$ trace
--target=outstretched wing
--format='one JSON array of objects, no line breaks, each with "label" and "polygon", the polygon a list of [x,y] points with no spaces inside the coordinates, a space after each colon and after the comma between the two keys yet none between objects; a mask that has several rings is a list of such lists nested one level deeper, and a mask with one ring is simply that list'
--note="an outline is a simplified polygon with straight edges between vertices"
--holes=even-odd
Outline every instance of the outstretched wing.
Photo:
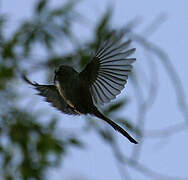
[{"label": "outstretched wing", "polygon": [[77,115],[79,114],[75,112],[74,109],[69,106],[63,99],[59,94],[58,91],[54,85],[41,85],[37,83],[33,83],[27,79],[28,78],[24,75],[22,75],[22,78],[28,83],[33,86],[38,90],[36,91],[39,91],[38,95],[40,95],[46,98],[45,99],[45,100],[50,103],[56,108],[62,112],[66,114],[73,115]]},{"label": "outstretched wing", "polygon": [[114,33],[109,40],[104,43],[99,49],[92,60],[80,74],[80,77],[89,84],[93,100],[95,104],[99,104],[100,105],[108,102],[116,98],[116,97],[121,91],[126,83],[128,78],[128,74],[130,73],[132,69],[132,65],[131,64],[137,59],[133,58],[129,58],[129,56],[133,54],[135,50],[135,48],[134,48],[127,50],[131,42],[130,40],[123,42],[122,41],[123,33]]}]

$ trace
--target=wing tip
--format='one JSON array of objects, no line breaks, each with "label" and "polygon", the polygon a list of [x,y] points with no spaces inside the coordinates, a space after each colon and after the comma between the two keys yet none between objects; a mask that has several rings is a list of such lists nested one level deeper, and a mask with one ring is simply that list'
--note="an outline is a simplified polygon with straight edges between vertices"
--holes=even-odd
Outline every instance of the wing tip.
[{"label": "wing tip", "polygon": [[131,50],[130,48],[131,53],[134,53],[136,50],[136,48],[132,48]]},{"label": "wing tip", "polygon": [[22,73],[21,76],[22,79],[27,83],[31,85],[36,87],[38,84],[39,83],[33,82],[32,82],[26,77],[25,73]]},{"label": "wing tip", "polygon": [[25,82],[29,84],[34,85],[26,76],[24,72],[23,74],[22,72],[21,77]]}]

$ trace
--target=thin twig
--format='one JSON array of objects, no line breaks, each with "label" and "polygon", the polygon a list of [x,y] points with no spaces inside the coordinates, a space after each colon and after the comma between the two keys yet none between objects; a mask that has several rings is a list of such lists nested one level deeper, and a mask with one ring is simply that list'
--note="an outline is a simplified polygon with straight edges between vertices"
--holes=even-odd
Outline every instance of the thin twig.
[{"label": "thin twig", "polygon": [[173,86],[176,94],[176,98],[178,107],[185,121],[188,122],[188,109],[186,99],[186,94],[180,78],[174,67],[169,58],[167,54],[160,48],[156,45],[150,42],[140,35],[136,34],[133,34],[134,40],[140,44],[147,49],[147,50],[152,52],[156,55],[163,65]]}]

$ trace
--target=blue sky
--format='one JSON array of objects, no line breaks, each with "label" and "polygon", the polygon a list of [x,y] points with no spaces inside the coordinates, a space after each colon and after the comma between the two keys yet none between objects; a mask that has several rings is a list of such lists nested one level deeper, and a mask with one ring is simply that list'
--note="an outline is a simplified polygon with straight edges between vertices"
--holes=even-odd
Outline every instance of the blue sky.
[{"label": "blue sky", "polygon": [[[188,56],[187,52],[188,42],[188,13],[187,9],[188,5],[188,0],[173,1],[169,0],[148,1],[146,0],[138,1],[134,0],[130,1],[116,0],[113,1],[103,0],[88,1],[84,0],[77,6],[77,11],[87,17],[87,25],[75,25],[74,30],[79,32],[81,43],[86,39],[91,38],[91,30],[94,24],[97,20],[105,11],[109,3],[113,4],[114,10],[114,14],[112,20],[112,27],[114,28],[123,26],[127,22],[136,17],[140,17],[142,21],[135,32],[143,33],[145,28],[150,24],[155,17],[162,13],[168,18],[153,35],[149,36],[149,40],[159,46],[167,52],[170,59],[177,71],[183,83],[186,92],[188,92],[188,80],[187,82],[188,73],[187,69],[188,65]],[[109,146],[100,140],[100,138],[93,131],[81,138],[86,142],[86,150],[72,149],[63,162],[63,168],[49,170],[49,177],[56,177],[56,179],[65,179],[70,180],[77,179],[80,175],[80,179],[99,180],[107,179],[112,180],[119,180],[121,177],[111,150]],[[187,154],[188,150],[188,131],[183,131],[169,138],[163,139],[147,139],[144,143],[139,161],[155,171],[168,175],[172,175],[182,177],[188,177],[187,166],[188,158]],[[157,69],[159,75],[158,79],[159,83],[159,92],[155,103],[150,111],[147,115],[146,129],[160,129],[184,121],[177,108],[174,90],[161,64],[156,59]],[[34,1],[19,0],[19,1],[2,0],[0,3],[1,12],[9,14],[11,19],[8,25],[10,31],[24,18],[30,17],[33,4]],[[83,125],[85,121],[82,117],[77,118],[65,117],[63,126],[67,128],[71,128],[75,130]],[[134,65],[136,70],[140,67],[144,71],[149,71],[141,64],[145,64],[142,48],[138,46],[136,54],[137,61]],[[124,138],[116,134],[122,151],[127,155],[131,154],[131,150],[134,145],[124,141]],[[135,105],[133,104],[128,109],[122,110],[121,115],[128,117],[136,116]],[[131,168],[129,171],[133,179],[144,180],[151,180]],[[134,100],[135,97],[129,82],[126,88],[126,94]],[[47,105],[45,107],[53,113],[57,112]],[[54,6],[63,1],[53,0]],[[29,94],[33,97],[33,91]],[[63,116],[59,112],[58,115]],[[143,79],[140,77],[140,81]]]}]

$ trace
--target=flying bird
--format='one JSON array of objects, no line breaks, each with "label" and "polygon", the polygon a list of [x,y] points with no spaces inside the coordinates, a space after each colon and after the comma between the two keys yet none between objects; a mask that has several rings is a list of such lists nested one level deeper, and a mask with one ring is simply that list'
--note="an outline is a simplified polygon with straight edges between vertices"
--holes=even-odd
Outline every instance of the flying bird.
[{"label": "flying bird", "polygon": [[135,48],[128,48],[131,42],[130,40],[123,42],[122,41],[124,34],[120,33],[114,32],[108,40],[101,44],[101,45],[91,60],[81,72],[78,72],[70,66],[64,65],[59,66],[55,71],[54,76],[54,81],[53,85],[42,85],[35,82],[31,82],[23,73],[22,77],[26,82],[35,87],[39,95],[45,97],[46,101],[52,104],[56,108],[62,112],[66,114],[72,115],[76,115],[89,114],[97,117],[103,120],[124,136],[131,142],[137,144],[137,141],[130,136],[124,129],[108,118],[103,115],[97,108],[98,105],[102,105],[109,102],[113,99],[115,99],[117,95],[121,93],[121,91],[124,87],[128,79],[128,75],[132,69],[132,63],[137,59],[128,57],[135,52]]}]

